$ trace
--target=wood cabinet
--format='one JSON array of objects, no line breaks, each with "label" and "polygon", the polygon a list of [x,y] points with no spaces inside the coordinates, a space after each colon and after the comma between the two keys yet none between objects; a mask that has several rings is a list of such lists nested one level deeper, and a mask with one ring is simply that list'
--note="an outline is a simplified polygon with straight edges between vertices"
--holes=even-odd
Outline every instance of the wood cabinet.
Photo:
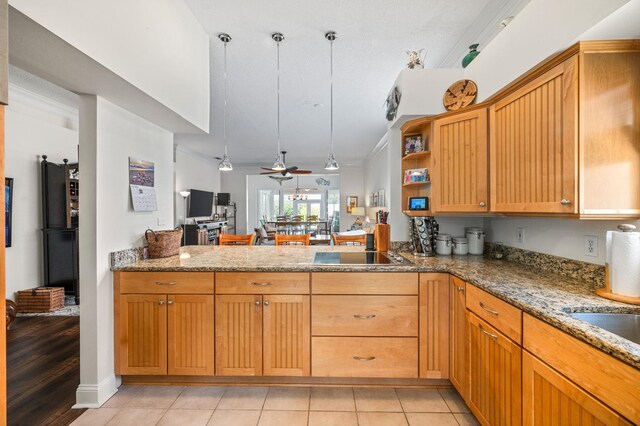
[{"label": "wood cabinet", "polygon": [[8,29],[8,0],[0,0],[0,104],[8,104]]},{"label": "wood cabinet", "polygon": [[[426,117],[410,121],[402,127],[402,136],[401,151],[402,159],[401,163],[402,207],[404,213],[410,216],[427,216],[432,214],[430,205],[428,210],[409,210],[409,199],[412,197],[429,197],[431,203],[431,179],[432,157],[430,149],[432,142],[433,119]],[[427,180],[415,182],[407,181],[405,177],[406,171],[415,169],[427,169]],[[423,145],[423,151],[412,153],[405,153],[405,146],[408,138],[420,138]]]},{"label": "wood cabinet", "polygon": [[218,375],[245,376],[308,376],[310,372],[310,308],[309,295],[217,295],[216,300],[216,362]]},{"label": "wood cabinet", "polygon": [[467,402],[472,411],[482,424],[489,425],[521,425],[521,348],[497,330],[471,312],[467,312],[469,339],[469,390]]},{"label": "wood cabinet", "polygon": [[522,369],[523,381],[523,425],[530,426],[543,424],[556,425],[578,425],[582,424],[595,425],[632,425],[628,421],[544,363],[537,358],[525,351],[523,355],[523,365]]},{"label": "wood cabinet", "polygon": [[213,296],[187,295],[124,294],[120,296],[119,317],[119,343],[116,348],[119,352],[119,365],[118,374],[143,375],[214,375],[213,330]]},{"label": "wood cabinet", "polygon": [[419,369],[421,378],[445,379],[449,377],[449,274],[443,273],[420,273],[420,334],[419,342],[420,348]]},{"label": "wood cabinet", "polygon": [[432,176],[432,210],[438,213],[489,212],[488,157],[488,131],[487,108],[482,108],[447,116],[433,121]]},{"label": "wood cabinet", "polygon": [[491,195],[491,208],[493,212],[577,213],[578,141],[577,123],[578,117],[578,58],[573,56],[512,93],[497,101],[490,109]]},{"label": "wood cabinet", "polygon": [[450,347],[449,378],[462,397],[466,400],[468,391],[468,368],[466,318],[465,298],[466,292],[466,283],[457,277],[451,275],[449,292],[450,298],[450,329],[449,333]]},{"label": "wood cabinet", "polygon": [[478,317],[483,319],[503,333],[518,344],[522,344],[522,311],[514,306],[482,290],[475,286],[469,284],[466,287],[467,296],[465,300],[466,308],[475,313]]}]

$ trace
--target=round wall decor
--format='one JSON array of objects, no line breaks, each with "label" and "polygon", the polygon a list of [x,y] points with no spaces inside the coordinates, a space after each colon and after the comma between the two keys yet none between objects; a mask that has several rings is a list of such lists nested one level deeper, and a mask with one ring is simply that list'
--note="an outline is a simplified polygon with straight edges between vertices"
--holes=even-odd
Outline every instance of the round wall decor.
[{"label": "round wall decor", "polygon": [[470,105],[475,101],[477,94],[477,85],[471,80],[464,79],[454,82],[445,92],[443,99],[444,107],[449,111],[455,111]]}]

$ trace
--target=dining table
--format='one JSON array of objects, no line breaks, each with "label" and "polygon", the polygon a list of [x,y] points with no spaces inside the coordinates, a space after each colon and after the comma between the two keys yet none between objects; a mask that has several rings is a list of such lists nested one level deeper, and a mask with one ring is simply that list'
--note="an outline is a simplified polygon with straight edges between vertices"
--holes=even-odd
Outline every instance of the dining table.
[{"label": "dining table", "polygon": [[305,221],[283,220],[274,220],[266,221],[266,223],[273,226],[277,228],[282,228],[286,229],[286,233],[293,233],[294,226],[298,226],[303,225],[305,230],[304,233],[306,233],[310,226],[316,225],[319,232],[321,228],[326,234],[329,229],[330,221],[328,220],[321,220]]}]

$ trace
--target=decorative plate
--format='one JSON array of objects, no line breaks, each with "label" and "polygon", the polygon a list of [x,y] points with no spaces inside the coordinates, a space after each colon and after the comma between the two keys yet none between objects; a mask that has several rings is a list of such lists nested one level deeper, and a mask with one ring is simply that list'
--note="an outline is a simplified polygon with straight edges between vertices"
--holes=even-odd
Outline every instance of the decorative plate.
[{"label": "decorative plate", "polygon": [[443,97],[443,103],[445,108],[449,111],[455,111],[465,107],[474,103],[477,95],[477,85],[471,80],[464,79],[455,82],[447,89]]}]

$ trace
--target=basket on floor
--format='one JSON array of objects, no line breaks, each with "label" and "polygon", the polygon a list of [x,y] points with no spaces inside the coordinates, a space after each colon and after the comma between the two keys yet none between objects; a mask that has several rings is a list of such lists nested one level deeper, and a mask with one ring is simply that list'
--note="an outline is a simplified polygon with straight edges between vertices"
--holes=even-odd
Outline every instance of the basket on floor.
[{"label": "basket on floor", "polygon": [[173,256],[179,254],[180,247],[183,234],[183,229],[179,227],[173,230],[155,231],[147,229],[145,233],[145,238],[148,244],[149,258],[160,258]]},{"label": "basket on floor", "polygon": [[52,312],[64,307],[65,299],[64,287],[38,287],[31,289],[18,291],[17,296],[17,309],[18,313],[33,313]]}]

